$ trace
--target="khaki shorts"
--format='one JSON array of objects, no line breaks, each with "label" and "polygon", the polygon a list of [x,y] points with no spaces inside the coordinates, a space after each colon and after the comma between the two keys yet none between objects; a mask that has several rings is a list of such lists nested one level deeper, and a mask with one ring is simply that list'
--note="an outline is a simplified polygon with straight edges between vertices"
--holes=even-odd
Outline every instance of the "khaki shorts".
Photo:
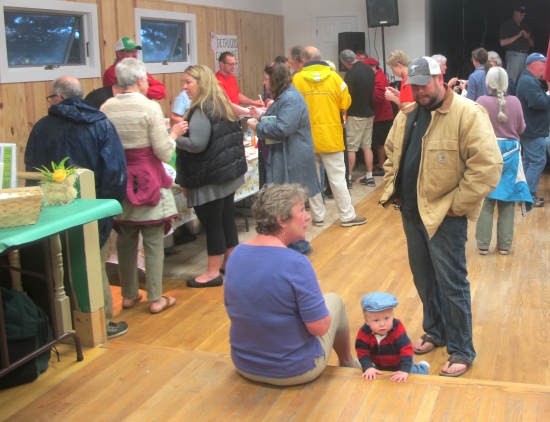
[{"label": "khaki shorts", "polygon": [[352,116],[348,116],[346,122],[346,134],[347,148],[349,152],[357,152],[361,148],[370,148],[372,143],[373,117],[365,118],[356,117]]},{"label": "khaki shorts", "polygon": [[279,386],[286,386],[302,384],[314,380],[323,372],[327,365],[331,355],[336,335],[344,330],[349,329],[349,321],[345,306],[341,298],[335,293],[328,293],[324,295],[326,305],[331,316],[331,324],[327,333],[323,336],[317,336],[323,350],[323,355],[315,358],[316,367],[301,375],[288,378],[272,378],[254,375],[238,370],[241,375],[253,381],[266,383]]}]

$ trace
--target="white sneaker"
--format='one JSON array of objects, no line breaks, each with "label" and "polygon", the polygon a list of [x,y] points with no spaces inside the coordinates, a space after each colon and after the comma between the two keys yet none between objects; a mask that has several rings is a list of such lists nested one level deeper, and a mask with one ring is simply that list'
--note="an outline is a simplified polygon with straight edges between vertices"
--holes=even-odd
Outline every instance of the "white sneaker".
[{"label": "white sneaker", "polygon": [[419,365],[423,365],[427,367],[429,371],[430,368],[430,364],[426,361],[422,361],[418,362]]}]

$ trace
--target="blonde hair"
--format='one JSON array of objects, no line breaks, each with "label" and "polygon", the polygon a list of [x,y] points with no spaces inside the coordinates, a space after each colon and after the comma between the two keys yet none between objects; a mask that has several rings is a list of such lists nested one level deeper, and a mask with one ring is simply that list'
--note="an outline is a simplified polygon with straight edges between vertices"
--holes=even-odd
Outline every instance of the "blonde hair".
[{"label": "blonde hair", "polygon": [[503,68],[499,67],[493,67],[487,72],[486,79],[486,84],[489,91],[494,94],[497,98],[499,107],[498,116],[498,121],[502,122],[506,122],[508,118],[504,113],[503,109],[506,104],[505,100],[504,95],[508,87],[508,74]]},{"label": "blonde hair", "polygon": [[394,68],[397,64],[401,64],[403,66],[408,66],[410,62],[408,58],[403,50],[395,50],[393,51],[392,51],[386,62],[389,66],[393,66]]},{"label": "blonde hair", "polygon": [[324,60],[329,66],[333,71],[336,71],[336,67],[334,63],[332,61],[328,60]]},{"label": "blonde hair", "polygon": [[187,118],[191,109],[198,107],[205,114],[209,115],[207,107],[211,107],[211,115],[226,121],[236,121],[237,119],[232,109],[228,99],[211,69],[203,65],[194,65],[186,68],[184,72],[196,80],[198,85],[198,89],[196,94],[192,100],[190,108],[185,114],[185,118]]}]

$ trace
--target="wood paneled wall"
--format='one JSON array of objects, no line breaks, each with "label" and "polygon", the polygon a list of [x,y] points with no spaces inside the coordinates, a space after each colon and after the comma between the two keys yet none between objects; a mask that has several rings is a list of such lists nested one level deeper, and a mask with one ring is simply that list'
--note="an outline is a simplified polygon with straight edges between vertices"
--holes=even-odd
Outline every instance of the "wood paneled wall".
[{"label": "wood paneled wall", "polygon": [[[263,67],[270,62],[278,55],[285,54],[284,47],[283,16],[273,15],[176,3],[160,0],[67,0],[78,2],[97,4],[99,17],[99,32],[102,72],[115,61],[114,47],[116,40],[124,36],[132,36],[135,40],[134,8],[171,11],[196,14],[197,33],[198,63],[214,68],[214,55],[210,47],[210,31],[224,35],[237,35],[239,43],[239,62],[240,74],[238,78],[241,92],[248,97],[257,98],[258,94],[263,93]],[[36,122],[47,114],[48,105],[45,98],[49,93],[51,81],[44,82],[0,84],[0,128],[1,142],[15,143],[19,145],[19,165],[22,170],[24,152],[29,133]],[[167,98],[159,102],[168,117],[174,100],[181,91],[181,73],[152,75],[164,83],[167,91]],[[102,86],[101,78],[81,79],[85,94]]]}]

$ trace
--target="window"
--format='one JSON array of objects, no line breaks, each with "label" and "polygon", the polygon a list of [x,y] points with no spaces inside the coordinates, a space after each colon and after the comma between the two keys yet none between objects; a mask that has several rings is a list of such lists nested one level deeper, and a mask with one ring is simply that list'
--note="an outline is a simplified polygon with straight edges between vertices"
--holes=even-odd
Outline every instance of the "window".
[{"label": "window", "polygon": [[99,54],[97,11],[97,5],[61,1],[43,0],[0,0],[2,18],[0,22],[0,44],[6,47],[0,49],[0,82],[4,83],[52,80],[63,75],[70,75],[80,78],[101,77]]},{"label": "window", "polygon": [[149,73],[171,73],[182,72],[188,66],[196,63],[196,20],[195,15],[189,14],[143,9],[135,9],[136,35],[136,42],[142,46],[141,58],[146,64]]}]

